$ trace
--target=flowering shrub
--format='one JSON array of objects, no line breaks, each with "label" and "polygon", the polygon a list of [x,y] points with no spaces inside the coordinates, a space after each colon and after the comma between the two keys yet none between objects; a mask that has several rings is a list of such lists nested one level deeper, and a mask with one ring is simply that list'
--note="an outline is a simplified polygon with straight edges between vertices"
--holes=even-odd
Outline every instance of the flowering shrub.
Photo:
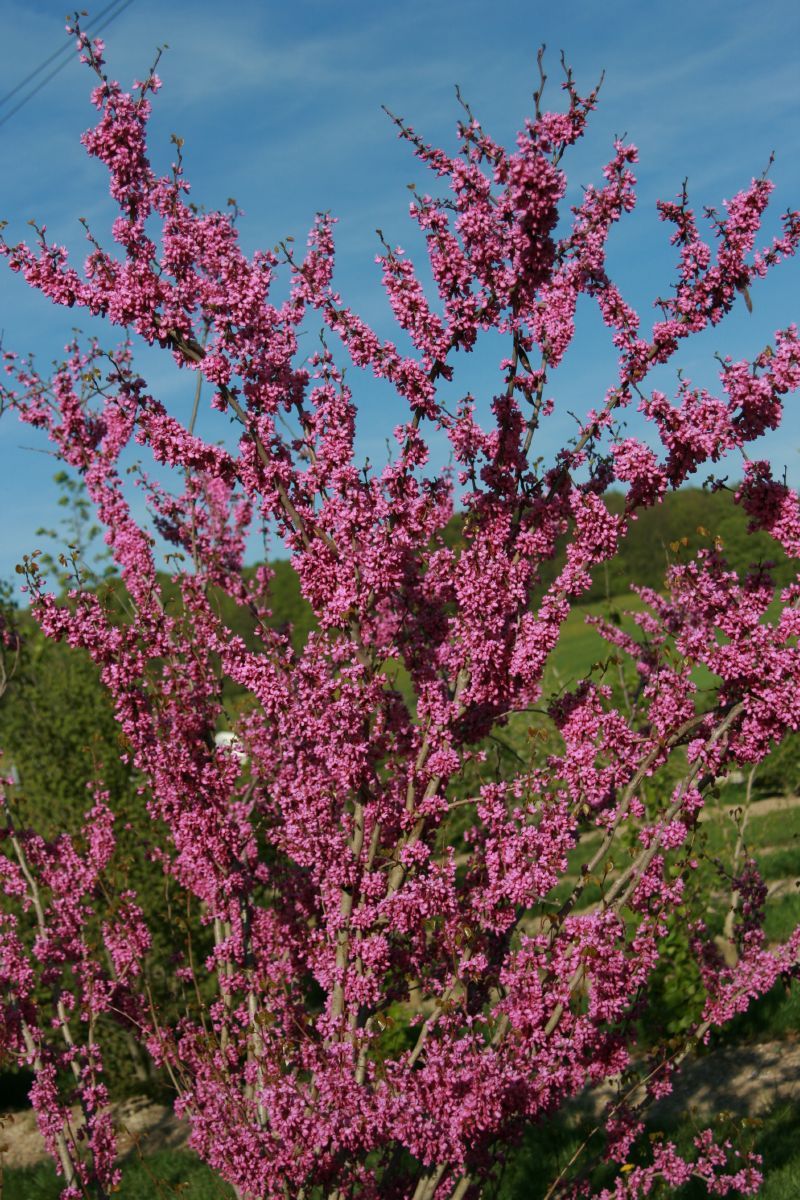
[{"label": "flowering shrub", "polygon": [[[638,683],[624,705],[601,676],[552,696],[544,674],[566,616],[637,517],[706,463],[739,451],[746,463],[736,502],[793,558],[800,547],[798,497],[744,450],[780,421],[783,398],[800,384],[797,329],[786,327],[753,362],[722,361],[718,396],[682,380],[674,398],[646,387],[650,370],[673,359],[687,338],[720,321],[800,240],[800,213],[787,213],[779,237],[755,248],[772,184],[762,176],[711,217],[713,241],[704,241],[686,196],[659,206],[678,254],[677,280],[649,332],[606,272],[608,231],[634,206],[636,148],[617,141],[600,187],[588,187],[559,234],[564,152],[582,136],[598,93],[583,96],[566,72],[564,112],[537,108],[510,151],[494,142],[466,107],[454,158],[396,119],[396,128],[447,195],[414,193],[409,213],[424,237],[437,298],[432,301],[407,254],[386,244],[377,261],[408,352],[381,338],[335,292],[333,219],[319,215],[301,257],[289,247],[245,257],[231,216],[191,206],[180,156],[163,177],[152,169],[145,142],[155,73],[126,93],[104,73],[102,43],[89,41],[76,22],[71,31],[98,82],[91,96],[100,118],[82,142],[107,167],[117,212],[111,252],[92,234],[83,270],[49,240],[0,246],[10,268],[57,304],[75,306],[127,331],[117,352],[74,344],[50,381],[28,360],[6,352],[5,406],[48,433],[62,461],[82,475],[127,592],[124,617],[80,584],[57,599],[31,557],[25,564],[31,607],[46,635],[86,649],[98,665],[151,817],[148,850],[191,918],[176,938],[176,986],[186,989],[183,1015],[170,1017],[155,1003],[146,972],[151,934],[136,893],[107,886],[116,851],[115,815],[99,777],[82,832],[49,840],[15,822],[12,788],[6,798],[0,955],[3,1054],[31,1066],[38,1123],[65,1179],[64,1199],[112,1191],[119,1178],[103,1063],[102,1030],[111,1018],[126,1026],[171,1080],[195,1150],[245,1197],[478,1197],[506,1141],[612,1075],[635,1080],[607,1106],[605,1156],[615,1179],[600,1195],[639,1196],[698,1177],[712,1194],[757,1191],[758,1165],[704,1131],[687,1159],[668,1141],[637,1150],[646,1104],[666,1091],[684,1050],[796,969],[800,929],[784,945],[767,946],[762,929],[762,888],[750,861],[736,884],[735,954],[724,958],[700,920],[690,937],[705,1000],[685,1042],[636,1057],[636,1031],[652,974],[695,865],[690,846],[709,786],[730,765],[757,762],[800,721],[800,578],[776,592],[766,564],[738,576],[713,549],[673,567],[666,596],[643,588],[638,640],[613,623],[600,626],[613,654],[631,659]],[[579,296],[594,298],[618,350],[618,378],[551,464],[532,461],[531,450],[553,407],[547,380],[572,342]],[[154,397],[133,363],[132,338],[154,345],[213,386],[213,405],[240,426],[236,448],[203,440]],[[275,530],[287,546],[318,625],[301,650],[270,623],[270,569],[242,573],[246,536],[253,522]],[[389,383],[409,408],[384,469],[354,465],[355,404],[337,355]],[[152,538],[132,516],[119,462],[133,443],[176,471],[177,495],[145,477],[156,530],[180,552],[168,601],[156,570]],[[457,368],[487,330],[507,344],[487,426],[468,391],[446,407]],[[483,761],[486,735],[536,707],[542,739],[511,774]],[[221,592],[251,614],[257,632],[251,643],[227,629],[213,598]],[[229,745],[218,739],[226,682],[248,693]],[[617,415],[636,402],[661,446],[615,433]],[[456,472],[426,473],[429,433],[448,437]],[[541,568],[569,533],[565,566],[532,606]],[[580,838],[594,848],[576,884],[554,898]],[[300,328],[317,320],[329,337],[309,359],[297,352]],[[558,1179],[549,1193],[590,1194],[590,1176]],[[625,510],[613,515],[602,498],[615,481],[626,486]],[[713,696],[698,695],[692,672],[701,664],[718,680]],[[447,532],[457,503],[463,507],[463,536],[456,546]],[[279,267],[290,283],[282,304],[268,299]],[[78,1138],[71,1102],[81,1104],[86,1126]],[[600,901],[586,905],[584,891],[600,880]]]}]

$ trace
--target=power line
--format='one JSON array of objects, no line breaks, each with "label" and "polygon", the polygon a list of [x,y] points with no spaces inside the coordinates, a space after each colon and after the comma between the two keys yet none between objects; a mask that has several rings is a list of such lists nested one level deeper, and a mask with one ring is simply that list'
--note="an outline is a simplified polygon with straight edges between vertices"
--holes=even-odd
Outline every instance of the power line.
[{"label": "power line", "polygon": [[[12,88],[0,98],[0,107],[4,106],[8,101],[56,59],[60,57],[70,57],[74,50],[70,42],[64,42],[54,52]],[[120,0],[112,0],[96,15],[96,20],[100,20],[109,10],[114,8]]]},{"label": "power line", "polygon": [[[44,69],[63,54],[63,60],[28,92],[7,112],[0,117],[0,127],[6,124],[21,108],[50,82],[72,60],[71,47],[67,45],[52,54],[0,99],[0,107],[15,95]],[[119,0],[112,0],[98,15],[98,19],[116,7],[116,11],[112,12],[101,24],[95,26],[91,36],[96,36],[123,12],[134,0],[124,0],[118,8]]]}]

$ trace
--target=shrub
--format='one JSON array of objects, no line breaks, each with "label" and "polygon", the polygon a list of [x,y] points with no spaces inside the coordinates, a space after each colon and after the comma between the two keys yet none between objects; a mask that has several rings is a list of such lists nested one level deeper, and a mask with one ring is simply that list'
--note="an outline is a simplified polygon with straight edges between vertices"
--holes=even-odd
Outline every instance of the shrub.
[{"label": "shrub", "polygon": [[[9,266],[56,303],[81,308],[128,332],[117,351],[73,344],[51,381],[10,353],[5,405],[48,432],[62,461],[83,476],[130,604],[123,620],[80,582],[60,601],[32,556],[23,567],[33,611],[46,636],[83,648],[98,666],[151,819],[147,848],[177,896],[176,993],[186,1001],[180,1017],[156,1003],[146,970],[153,937],[139,898],[127,888],[106,908],[117,845],[113,799],[99,778],[80,834],[45,837],[16,823],[12,793],[6,802],[3,1051],[34,1068],[33,1105],[71,1197],[117,1183],[100,1026],[112,1014],[171,1078],[194,1150],[244,1197],[476,1197],[502,1158],[500,1146],[561,1110],[581,1089],[621,1073],[626,1085],[605,1113],[606,1196],[639,1195],[695,1177],[717,1194],[758,1189],[757,1164],[704,1130],[685,1151],[666,1139],[641,1146],[642,1105],[665,1091],[683,1052],[795,970],[800,930],[770,948],[762,930],[764,886],[748,860],[729,883],[737,899],[727,962],[700,920],[685,916],[700,994],[688,1029],[637,1058],[639,1018],[695,868],[690,846],[707,791],[726,768],[758,761],[800,721],[797,576],[779,594],[765,564],[736,574],[713,545],[675,561],[666,597],[643,588],[638,640],[613,621],[599,625],[612,657],[631,658],[636,678],[622,703],[597,673],[554,695],[542,683],[563,622],[635,520],[709,461],[740,452],[780,420],[782,398],[800,383],[796,328],[786,327],[754,361],[722,362],[718,397],[682,378],[673,401],[646,382],[689,338],[721,320],[800,241],[800,215],[787,213],[779,236],[754,250],[772,185],[759,177],[710,218],[717,252],[702,238],[686,194],[659,207],[678,253],[677,280],[648,332],[607,273],[605,239],[634,203],[635,147],[616,141],[600,187],[588,187],[560,235],[564,155],[583,134],[598,93],[581,94],[567,71],[564,111],[537,110],[508,152],[464,109],[457,156],[433,147],[397,117],[396,128],[448,196],[414,193],[410,212],[424,239],[438,300],[431,302],[407,254],[386,244],[379,258],[385,289],[408,351],[380,338],[335,292],[333,219],[319,215],[302,257],[290,246],[245,257],[231,216],[189,205],[180,151],[167,174],[155,173],[145,147],[154,72],[127,94],[104,73],[102,46],[74,28],[81,54],[98,79],[92,98],[101,115],[83,145],[107,166],[116,205],[112,254],[94,234],[83,272],[40,231],[37,244],[1,245]],[[579,296],[595,299],[620,355],[618,377],[551,463],[530,454],[553,408],[547,381],[572,341]],[[213,385],[213,407],[240,426],[237,446],[203,440],[154,398],[134,364],[132,338],[143,339]],[[409,407],[386,467],[354,465],[355,402],[329,338],[348,360],[389,384]],[[269,568],[243,573],[246,532],[255,520],[285,539],[316,624],[300,647],[271,618]],[[800,543],[797,497],[762,462],[746,460],[735,503],[792,560]],[[134,520],[121,474],[120,457],[133,440],[175,472],[176,494],[145,475],[156,531],[176,548],[169,590],[157,574],[151,535]],[[491,331],[506,344],[487,425],[468,391],[450,388],[468,353]],[[227,680],[248,693],[227,748],[214,744]],[[661,447],[616,432],[617,417],[637,400]],[[426,472],[429,432],[440,429],[451,443],[456,474]],[[217,594],[253,616],[257,645],[228,628]],[[569,531],[565,563],[531,607],[543,570]],[[298,331],[316,319],[326,334],[310,359],[298,352]],[[592,848],[566,893],[553,898],[579,842]],[[521,715],[537,710],[526,751],[515,749]],[[276,304],[268,296],[280,266],[288,273],[288,298]],[[514,733],[494,767],[485,739]],[[78,1142],[68,1104],[81,1103],[87,1130]],[[702,666],[717,682],[700,696],[692,673]],[[613,483],[626,490],[615,512],[602,500]],[[459,537],[451,526],[458,488],[464,515]]]}]

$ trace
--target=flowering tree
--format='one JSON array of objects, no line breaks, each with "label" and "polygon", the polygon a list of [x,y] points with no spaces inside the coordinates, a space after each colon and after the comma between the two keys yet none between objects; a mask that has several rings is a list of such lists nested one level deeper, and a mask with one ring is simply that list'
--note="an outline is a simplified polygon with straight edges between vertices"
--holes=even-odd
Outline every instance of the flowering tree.
[{"label": "flowering tree", "polygon": [[[379,259],[385,290],[410,351],[382,340],[333,289],[333,220],[319,215],[302,258],[286,247],[245,257],[231,216],[190,205],[179,151],[168,175],[154,172],[145,147],[154,72],[127,94],[103,72],[103,47],[74,22],[71,32],[98,82],[91,96],[101,116],[82,142],[110,171],[114,252],[93,235],[83,271],[41,229],[36,245],[1,243],[8,266],[55,303],[79,307],[127,331],[117,352],[73,344],[51,380],[9,352],[4,404],[49,434],[62,461],[82,474],[127,591],[124,618],[80,584],[58,600],[31,558],[25,566],[32,609],[47,635],[87,649],[99,667],[150,813],[149,853],[195,914],[195,927],[176,940],[176,979],[187,988],[183,1016],[168,1018],[148,984],[148,918],[129,888],[110,894],[116,820],[100,778],[81,834],[48,840],[14,822],[13,788],[5,798],[2,1053],[32,1066],[38,1123],[65,1179],[64,1198],[108,1194],[119,1180],[103,1065],[102,1030],[109,1017],[123,1023],[171,1080],[195,1150],[245,1197],[479,1197],[510,1139],[584,1090],[626,1070],[636,1083],[606,1107],[604,1151],[613,1180],[601,1195],[636,1196],[698,1176],[714,1194],[757,1190],[758,1166],[704,1132],[688,1159],[666,1140],[637,1152],[646,1103],[665,1092],[685,1046],[637,1055],[636,1029],[662,945],[695,866],[691,844],[709,785],[732,764],[755,763],[800,720],[800,580],[781,590],[779,615],[767,564],[739,578],[713,549],[672,568],[667,595],[646,592],[638,641],[612,624],[601,631],[638,678],[624,706],[601,677],[550,696],[544,674],[565,618],[637,516],[707,462],[740,451],[746,463],[736,502],[793,557],[800,547],[798,497],[743,450],[780,421],[782,397],[800,385],[797,329],[785,328],[754,361],[722,361],[718,396],[682,380],[672,401],[646,381],[691,336],[720,321],[800,240],[800,213],[788,212],[779,237],[754,249],[772,185],[762,176],[710,217],[712,245],[703,240],[686,195],[659,207],[678,254],[677,279],[649,333],[606,272],[608,231],[634,206],[636,149],[617,141],[600,187],[589,187],[557,235],[565,151],[581,137],[598,93],[582,96],[566,71],[564,112],[537,108],[510,151],[494,142],[464,105],[457,157],[431,147],[399,118],[395,126],[447,196],[414,193],[409,214],[423,234],[438,299],[431,300],[406,254],[386,244]],[[688,1041],[701,1039],[797,967],[800,932],[770,948],[762,931],[763,888],[750,863],[734,880],[736,953],[725,960],[700,920],[690,930],[706,1001]],[[595,298],[618,351],[618,377],[552,464],[531,461],[538,430],[552,413],[547,377],[571,345],[579,296]],[[203,440],[151,395],[131,356],[135,335],[213,385],[213,405],[240,425],[236,449]],[[242,573],[245,537],[253,521],[278,530],[318,621],[301,652],[270,624],[270,569]],[[385,468],[354,466],[355,406],[337,355],[389,382],[409,408]],[[176,471],[177,495],[148,481],[156,530],[182,553],[167,603],[149,534],[131,517],[119,457],[134,442]],[[507,344],[486,428],[468,391],[446,408],[457,368],[487,330]],[[512,775],[482,767],[486,735],[536,707],[544,741]],[[225,679],[248,693],[232,746],[215,744]],[[661,450],[615,432],[617,415],[635,401],[658,435]],[[253,615],[254,641],[230,634],[214,601],[221,591]],[[577,885],[552,900],[578,839],[592,835],[594,852]],[[458,475],[425,473],[430,430],[448,437]],[[298,355],[298,331],[313,318],[328,332],[314,356]],[[567,558],[554,583],[536,588],[565,533]],[[625,512],[612,516],[602,497],[615,480],[626,487]],[[288,299],[272,304],[269,291],[280,266],[289,274]],[[700,663],[719,681],[701,700],[692,676]],[[550,1189],[590,1194],[590,1176],[577,1174]],[[458,502],[464,513],[459,545],[446,535]],[[581,902],[590,879],[602,879],[600,903]],[[80,1139],[71,1102],[84,1109]]]}]

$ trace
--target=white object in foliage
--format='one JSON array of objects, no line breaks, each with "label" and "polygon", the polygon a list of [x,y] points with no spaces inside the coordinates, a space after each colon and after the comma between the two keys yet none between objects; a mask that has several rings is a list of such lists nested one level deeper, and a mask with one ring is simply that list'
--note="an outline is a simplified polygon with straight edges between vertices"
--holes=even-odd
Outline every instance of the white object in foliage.
[{"label": "white object in foliage", "polygon": [[248,757],[242,745],[241,740],[236,734],[230,731],[220,731],[215,734],[214,739],[215,746],[219,749],[226,749],[230,750],[231,754],[241,762],[245,763]]}]

